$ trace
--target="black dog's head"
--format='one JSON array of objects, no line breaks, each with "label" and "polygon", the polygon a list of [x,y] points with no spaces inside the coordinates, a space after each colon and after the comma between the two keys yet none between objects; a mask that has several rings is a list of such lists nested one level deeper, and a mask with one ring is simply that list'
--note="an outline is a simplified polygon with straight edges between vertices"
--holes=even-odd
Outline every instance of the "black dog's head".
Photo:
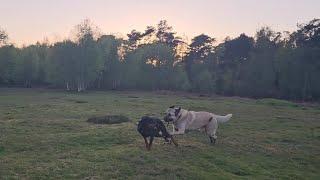
[{"label": "black dog's head", "polygon": [[177,120],[180,114],[181,108],[182,107],[178,107],[172,106],[170,107],[166,110],[166,114],[164,118],[164,121],[169,122],[167,123],[172,122],[173,122]]}]

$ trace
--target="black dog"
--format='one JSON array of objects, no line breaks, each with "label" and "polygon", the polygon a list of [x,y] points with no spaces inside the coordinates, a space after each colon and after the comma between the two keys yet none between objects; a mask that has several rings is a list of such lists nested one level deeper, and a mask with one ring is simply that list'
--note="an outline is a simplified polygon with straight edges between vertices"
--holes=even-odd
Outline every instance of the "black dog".
[{"label": "black dog", "polygon": [[[166,142],[169,142],[168,137],[177,147],[178,145],[173,138],[172,135],[169,134],[165,127],[163,123],[160,119],[146,116],[145,116],[143,117],[142,117],[138,124],[137,130],[143,137],[144,138],[147,150],[150,150],[151,148],[154,137],[160,137],[164,138]],[[150,137],[150,142],[148,143],[147,137]]]}]

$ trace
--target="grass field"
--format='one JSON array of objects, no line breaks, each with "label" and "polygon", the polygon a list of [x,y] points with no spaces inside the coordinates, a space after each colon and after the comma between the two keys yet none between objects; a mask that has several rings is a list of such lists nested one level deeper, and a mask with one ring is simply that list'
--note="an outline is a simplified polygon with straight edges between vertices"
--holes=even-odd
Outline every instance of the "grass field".
[{"label": "grass field", "polygon": [[[320,179],[320,106],[312,104],[303,105],[280,100],[268,99],[255,100],[243,98],[214,96],[210,97],[203,97],[187,94],[180,95],[172,93],[130,92],[93,92],[78,94],[50,90],[34,89],[0,89],[0,179]],[[148,153],[145,149],[143,140],[136,131],[136,123],[142,115],[149,115],[163,117],[165,109],[171,105],[179,105],[187,109],[209,111],[218,114],[233,113],[233,118],[229,122],[220,126],[218,130],[218,138],[216,146],[210,145],[209,140],[203,133],[195,131],[176,137],[179,144],[177,148],[172,145],[164,144],[162,139],[156,139],[152,150]],[[98,125],[85,122],[90,117],[100,115],[124,115],[130,118],[131,122],[111,125]]]}]

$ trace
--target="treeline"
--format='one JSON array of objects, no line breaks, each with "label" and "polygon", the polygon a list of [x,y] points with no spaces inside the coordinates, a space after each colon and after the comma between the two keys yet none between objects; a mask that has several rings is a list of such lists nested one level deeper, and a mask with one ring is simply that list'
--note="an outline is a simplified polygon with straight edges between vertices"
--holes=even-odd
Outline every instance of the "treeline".
[{"label": "treeline", "polygon": [[30,88],[36,86],[42,86],[62,88],[72,91],[83,91],[89,89],[125,89],[148,90],[174,90],[213,93],[251,97],[271,97],[298,100],[320,100],[320,19],[315,19],[305,24],[298,25],[298,30],[294,32],[275,32],[267,27],[261,28],[253,38],[243,34],[233,39],[229,38],[218,44],[215,39],[204,34],[194,37],[190,43],[186,42],[176,34],[166,21],[161,21],[154,27],[149,25],[144,32],[134,30],[127,34],[128,38],[123,39],[112,35],[101,35],[100,31],[88,19],[75,27],[74,37],[54,44],[40,43],[18,48],[8,42],[8,34],[0,29],[0,86],[18,86]]}]

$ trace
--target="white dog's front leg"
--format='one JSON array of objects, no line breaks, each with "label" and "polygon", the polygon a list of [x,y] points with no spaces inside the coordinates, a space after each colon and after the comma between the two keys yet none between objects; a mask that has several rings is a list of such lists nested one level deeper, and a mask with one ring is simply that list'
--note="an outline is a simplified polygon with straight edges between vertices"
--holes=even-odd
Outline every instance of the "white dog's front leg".
[{"label": "white dog's front leg", "polygon": [[180,124],[182,125],[178,126],[177,125],[178,131],[175,130],[175,126],[173,124],[173,135],[185,134],[183,133],[185,133],[185,124]]},{"label": "white dog's front leg", "polygon": [[179,131],[174,131],[173,135],[174,134],[176,135],[183,134],[185,133],[185,130],[180,130],[179,128]]}]

